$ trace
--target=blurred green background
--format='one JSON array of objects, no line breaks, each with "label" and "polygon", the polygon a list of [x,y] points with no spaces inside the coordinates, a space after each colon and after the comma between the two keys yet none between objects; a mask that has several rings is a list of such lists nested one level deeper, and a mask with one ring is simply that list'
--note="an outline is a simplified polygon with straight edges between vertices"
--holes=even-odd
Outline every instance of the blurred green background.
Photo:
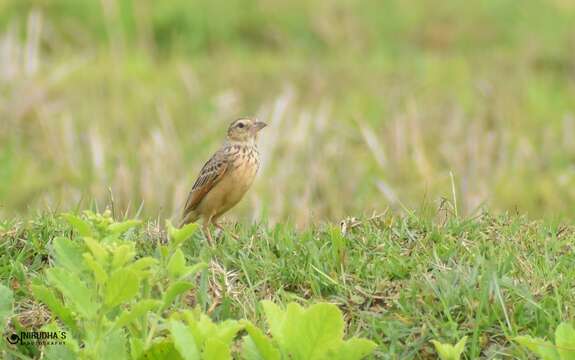
[{"label": "blurred green background", "polygon": [[238,116],[254,114],[270,124],[259,140],[264,163],[254,188],[231,217],[293,221],[299,225],[392,209],[440,206],[441,198],[452,199],[455,192],[459,214],[470,214],[482,206],[497,210],[526,212],[533,217],[566,217],[575,210],[575,2],[568,0],[523,0],[441,1],[389,0],[385,1],[271,0],[148,1],[140,0],[4,0],[0,2],[0,216],[24,215],[48,208],[60,211],[98,204],[101,208],[113,202],[116,211],[134,214],[140,207],[148,216],[170,217],[178,212],[201,165],[219,146],[228,123]]}]

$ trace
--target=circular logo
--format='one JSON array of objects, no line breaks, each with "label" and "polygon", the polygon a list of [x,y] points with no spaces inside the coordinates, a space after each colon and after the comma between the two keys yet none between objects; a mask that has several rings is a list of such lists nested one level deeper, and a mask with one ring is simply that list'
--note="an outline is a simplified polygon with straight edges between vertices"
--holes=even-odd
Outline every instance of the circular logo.
[{"label": "circular logo", "polygon": [[6,338],[9,343],[13,345],[19,343],[20,341],[21,340],[19,335],[15,333],[14,333],[10,335],[6,337]]}]

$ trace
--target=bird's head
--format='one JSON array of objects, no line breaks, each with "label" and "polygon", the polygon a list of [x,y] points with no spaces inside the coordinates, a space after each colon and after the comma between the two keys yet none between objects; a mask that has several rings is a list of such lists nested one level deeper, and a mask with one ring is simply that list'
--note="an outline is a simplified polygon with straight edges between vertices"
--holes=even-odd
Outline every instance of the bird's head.
[{"label": "bird's head", "polygon": [[236,120],[231,123],[228,129],[227,136],[228,140],[236,142],[247,142],[255,140],[257,137],[257,133],[267,125],[267,124],[258,120],[254,118],[241,118]]}]

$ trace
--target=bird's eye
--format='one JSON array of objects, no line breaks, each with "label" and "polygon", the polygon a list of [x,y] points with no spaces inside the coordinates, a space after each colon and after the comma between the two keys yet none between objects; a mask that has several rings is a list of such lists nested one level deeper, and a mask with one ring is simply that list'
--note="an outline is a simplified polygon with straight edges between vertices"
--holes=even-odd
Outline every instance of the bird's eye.
[{"label": "bird's eye", "polygon": [[239,123],[238,126],[239,128],[243,128],[244,127],[244,123]]}]

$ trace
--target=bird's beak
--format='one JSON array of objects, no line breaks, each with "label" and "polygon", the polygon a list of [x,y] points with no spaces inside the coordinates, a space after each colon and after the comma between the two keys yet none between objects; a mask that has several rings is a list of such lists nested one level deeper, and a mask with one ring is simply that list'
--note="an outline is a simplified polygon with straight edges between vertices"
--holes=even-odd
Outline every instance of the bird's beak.
[{"label": "bird's beak", "polygon": [[268,125],[264,122],[258,121],[257,120],[254,124],[256,131],[257,132],[258,132],[262,129]]}]

